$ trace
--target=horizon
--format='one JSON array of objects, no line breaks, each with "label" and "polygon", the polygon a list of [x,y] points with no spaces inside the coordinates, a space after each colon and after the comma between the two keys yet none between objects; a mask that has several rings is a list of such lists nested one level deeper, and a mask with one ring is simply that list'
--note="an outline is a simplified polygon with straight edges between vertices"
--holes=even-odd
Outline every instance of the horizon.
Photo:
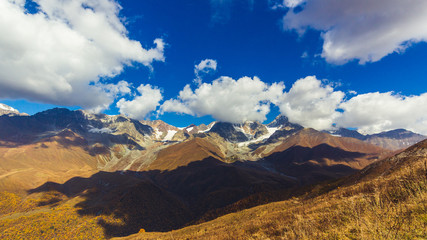
[{"label": "horizon", "polygon": [[[237,122],[251,121],[270,122],[280,114],[305,127],[323,130],[335,125],[368,133],[381,132],[400,128],[427,135],[427,71],[423,60],[427,52],[427,32],[424,27],[427,20],[427,3],[420,1],[416,4],[395,3],[373,4],[368,1],[331,3],[331,10],[312,0],[284,0],[228,1],[208,0],[196,2],[164,0],[137,2],[97,1],[91,2],[84,0],[62,4],[56,1],[7,1],[0,2],[0,11],[8,21],[0,21],[0,51],[4,60],[0,62],[0,102],[31,115],[55,107],[61,107],[73,110],[81,109],[113,115],[122,114],[138,120],[160,120],[175,126],[208,124],[214,121]],[[348,16],[340,13],[350,9],[354,11]]]}]

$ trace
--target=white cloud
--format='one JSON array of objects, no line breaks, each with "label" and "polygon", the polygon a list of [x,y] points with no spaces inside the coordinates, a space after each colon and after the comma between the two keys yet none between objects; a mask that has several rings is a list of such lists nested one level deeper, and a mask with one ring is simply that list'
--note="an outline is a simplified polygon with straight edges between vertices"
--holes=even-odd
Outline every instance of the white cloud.
[{"label": "white cloud", "polygon": [[[302,11],[295,12],[291,9],[284,17],[284,28],[289,30],[293,29],[298,31],[301,35],[308,28],[313,28],[322,31],[322,37],[324,40],[322,56],[330,63],[341,64],[345,63],[354,59],[358,59],[361,64],[378,61],[385,56],[394,52],[402,52],[413,43],[427,41],[427,1],[423,0],[414,0],[408,1],[392,0],[306,0]],[[285,0],[285,4],[289,7],[297,6],[301,1],[297,0]]]},{"label": "white cloud", "polygon": [[296,7],[302,3],[306,1],[304,0],[284,0],[283,3],[283,5],[289,8],[292,8]]},{"label": "white cloud", "polygon": [[0,4],[0,67],[0,98],[9,98],[16,99],[23,98],[33,101],[49,103],[60,105],[76,105],[96,111],[106,109],[114,100],[115,94],[110,90],[111,86],[99,81],[100,77],[107,78],[113,77],[123,71],[124,66],[139,63],[149,67],[154,60],[163,61],[164,42],[159,38],[154,41],[155,48],[144,49],[139,42],[131,40],[127,37],[127,30],[118,16],[121,7],[117,2],[110,0],[38,0],[39,12],[35,14],[27,13],[23,5],[24,1],[2,0]]},{"label": "white cloud", "polygon": [[341,104],[340,107],[345,111],[336,121],[338,126],[343,127],[357,127],[360,132],[369,134],[401,128],[410,130],[427,135],[427,92],[418,96],[403,96],[390,92],[382,93],[376,92],[374,93],[360,94]]},{"label": "white cloud", "polygon": [[[197,114],[193,112],[193,110],[188,106],[189,105],[181,100],[175,99],[170,99],[166,101],[162,104],[162,105],[159,112],[160,115],[164,113],[165,112],[173,112],[182,114],[195,115]],[[180,98],[183,94],[182,92],[186,90],[186,89],[190,89],[191,92],[191,90],[189,85],[186,85],[183,91],[180,92]]]},{"label": "white cloud", "polygon": [[160,107],[159,114],[166,112],[173,112],[199,116],[209,115],[219,121],[239,123],[249,120],[264,121],[270,110],[270,103],[278,106],[282,114],[288,117],[291,122],[320,130],[332,129],[335,123],[337,127],[356,128],[362,133],[369,134],[401,128],[427,135],[427,93],[416,96],[404,96],[391,93],[393,92],[359,94],[355,91],[349,90],[348,95],[353,97],[346,101],[345,93],[334,89],[340,85],[326,80],[319,80],[314,76],[308,76],[295,82],[287,93],[283,91],[285,87],[282,82],[269,85],[263,82],[257,77],[252,78],[244,77],[237,80],[227,77],[222,77],[210,83],[203,83],[194,90],[187,84],[177,98],[165,101]]},{"label": "white cloud", "polygon": [[134,118],[142,120],[148,116],[148,114],[156,110],[157,106],[159,106],[161,101],[163,97],[160,89],[156,87],[151,86],[150,84],[140,85],[136,90],[140,93],[132,100],[127,100],[123,98],[116,103],[120,113],[128,116]]},{"label": "white cloud", "polygon": [[179,94],[178,98],[165,101],[160,109],[160,113],[167,112],[172,112],[183,113],[198,116],[210,115],[217,120],[222,121],[236,123],[241,123],[248,120],[257,121],[264,121],[270,109],[270,103],[277,103],[285,87],[282,82],[269,85],[263,82],[257,77],[251,78],[245,77],[235,80],[229,77],[222,77],[210,83],[203,83],[193,91],[188,84],[184,88]]},{"label": "white cloud", "polygon": [[120,96],[124,95],[129,94],[131,93],[130,84],[127,82],[123,80],[121,81],[120,81],[116,84],[102,84],[101,87],[102,87],[108,92],[114,96]]},{"label": "white cloud", "polygon": [[[413,96],[404,96],[391,92],[381,93],[377,92],[358,95],[354,90],[347,93],[353,97],[346,101],[344,92],[334,90],[334,84],[324,84],[314,76],[309,76],[295,82],[290,90],[286,92],[277,104],[282,114],[288,117],[290,121],[301,125],[305,127],[310,127],[320,130],[331,129],[334,123],[337,127],[352,128],[357,128],[359,132],[366,134],[370,134],[402,128],[427,135],[427,93]],[[327,83],[326,79],[323,83]]]},{"label": "white cloud", "polygon": [[193,81],[199,85],[202,83],[202,76],[203,74],[207,74],[215,72],[217,69],[217,61],[212,59],[207,59],[203,60],[198,64],[194,66],[194,73],[196,77]]},{"label": "white cloud", "polygon": [[341,114],[336,109],[344,97],[344,93],[340,91],[336,91],[329,85],[325,85],[314,76],[308,76],[308,77],[297,80],[293,85],[289,92],[285,93],[278,104],[279,107],[282,114],[288,117],[291,122],[297,123],[305,127],[311,127],[320,130],[329,129],[331,128],[335,118]]},{"label": "white cloud", "polygon": [[294,8],[300,5],[306,1],[304,0],[269,0],[269,4],[271,9],[274,10],[288,8]]},{"label": "white cloud", "polygon": [[202,60],[199,64],[195,65],[194,70],[195,74],[197,75],[200,73],[208,73],[214,71],[216,71],[217,67],[217,61],[212,59],[204,59],[206,60]]},{"label": "white cloud", "polygon": [[89,132],[94,133],[103,133],[110,134],[114,132],[112,129],[106,128],[95,128],[92,126],[89,127],[93,127],[89,129]]}]

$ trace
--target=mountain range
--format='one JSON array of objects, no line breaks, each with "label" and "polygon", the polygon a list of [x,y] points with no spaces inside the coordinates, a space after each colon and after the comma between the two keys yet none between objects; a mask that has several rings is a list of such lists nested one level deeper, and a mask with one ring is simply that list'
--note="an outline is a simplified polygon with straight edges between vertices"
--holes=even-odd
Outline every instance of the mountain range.
[{"label": "mountain range", "polygon": [[396,130],[373,135],[363,135],[354,130],[342,129],[326,132],[304,127],[290,122],[285,116],[279,116],[269,124],[250,121],[240,124],[220,122],[178,128],[160,120],[150,121],[140,121],[120,115],[93,114],[82,110],[71,111],[67,109],[55,108],[29,116],[3,105],[4,111],[0,117],[0,190],[24,196],[55,192],[56,196],[40,206],[55,204],[65,199],[80,199],[76,206],[79,215],[89,217],[112,216],[123,223],[102,222],[105,236],[126,236],[139,231],[142,227],[148,231],[167,231],[200,222],[207,221],[228,213],[265,203],[282,200],[303,193],[317,184],[331,181],[354,174],[369,165],[403,151],[406,146],[415,144],[427,137],[405,130]]}]

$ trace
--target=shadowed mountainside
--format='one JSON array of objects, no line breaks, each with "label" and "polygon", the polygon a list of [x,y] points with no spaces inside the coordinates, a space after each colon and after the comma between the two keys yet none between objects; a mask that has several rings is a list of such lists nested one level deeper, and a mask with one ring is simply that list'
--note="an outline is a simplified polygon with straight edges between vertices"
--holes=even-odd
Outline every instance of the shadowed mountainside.
[{"label": "shadowed mountainside", "polygon": [[106,236],[123,236],[137,232],[141,228],[151,231],[165,231],[182,227],[196,220],[209,210],[223,207],[256,193],[266,192],[274,190],[287,189],[298,186],[294,179],[258,168],[224,163],[213,158],[209,158],[169,171],[161,171],[157,170],[144,172],[99,172],[88,178],[73,178],[63,184],[50,182],[28,192],[30,193],[56,191],[60,192],[70,197],[80,196],[86,199],[77,205],[80,214],[85,215],[113,214],[124,221],[125,225],[117,225],[99,222],[105,229]]},{"label": "shadowed mountainside", "polygon": [[[353,173],[358,169],[338,163],[348,161],[354,158],[364,158],[366,153],[351,152],[337,149],[325,144],[312,148],[297,146],[290,147],[283,152],[277,152],[261,161],[252,161],[228,163],[223,162],[209,155],[215,155],[211,146],[202,139],[196,139],[189,142],[171,146],[179,149],[183,148],[204,153],[198,157],[208,155],[202,160],[184,161],[170,170],[164,170],[104,172],[97,173],[88,178],[73,178],[63,184],[50,182],[28,192],[31,193],[57,191],[71,198],[78,196],[85,200],[76,206],[80,209],[78,214],[96,216],[100,214],[113,215],[124,223],[119,225],[100,221],[99,224],[103,226],[107,236],[124,236],[139,231],[142,227],[147,231],[168,231],[198,222],[215,218],[224,214],[263,203],[285,199],[298,193],[302,193],[301,187],[327,180],[331,180]],[[313,164],[313,160],[322,163],[322,159],[328,159],[335,164]],[[188,151],[171,151],[170,154],[177,154],[181,153],[183,157],[188,155]],[[182,159],[178,156],[173,155],[176,159]]]}]

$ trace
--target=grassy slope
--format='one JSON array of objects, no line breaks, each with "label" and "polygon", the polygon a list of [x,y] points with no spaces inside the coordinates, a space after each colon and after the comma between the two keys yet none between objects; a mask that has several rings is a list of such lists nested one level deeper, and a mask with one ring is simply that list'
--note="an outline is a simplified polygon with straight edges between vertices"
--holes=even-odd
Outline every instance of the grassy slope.
[{"label": "grassy slope", "polygon": [[[107,222],[118,222],[110,216],[99,216],[95,217],[89,216],[82,216],[77,213],[77,209],[74,205],[82,200],[78,198],[67,200],[62,196],[57,193],[51,192],[24,197],[14,193],[0,192],[0,239],[105,239],[103,228],[99,225],[99,221],[103,220]],[[56,202],[63,200],[62,202]]]}]

